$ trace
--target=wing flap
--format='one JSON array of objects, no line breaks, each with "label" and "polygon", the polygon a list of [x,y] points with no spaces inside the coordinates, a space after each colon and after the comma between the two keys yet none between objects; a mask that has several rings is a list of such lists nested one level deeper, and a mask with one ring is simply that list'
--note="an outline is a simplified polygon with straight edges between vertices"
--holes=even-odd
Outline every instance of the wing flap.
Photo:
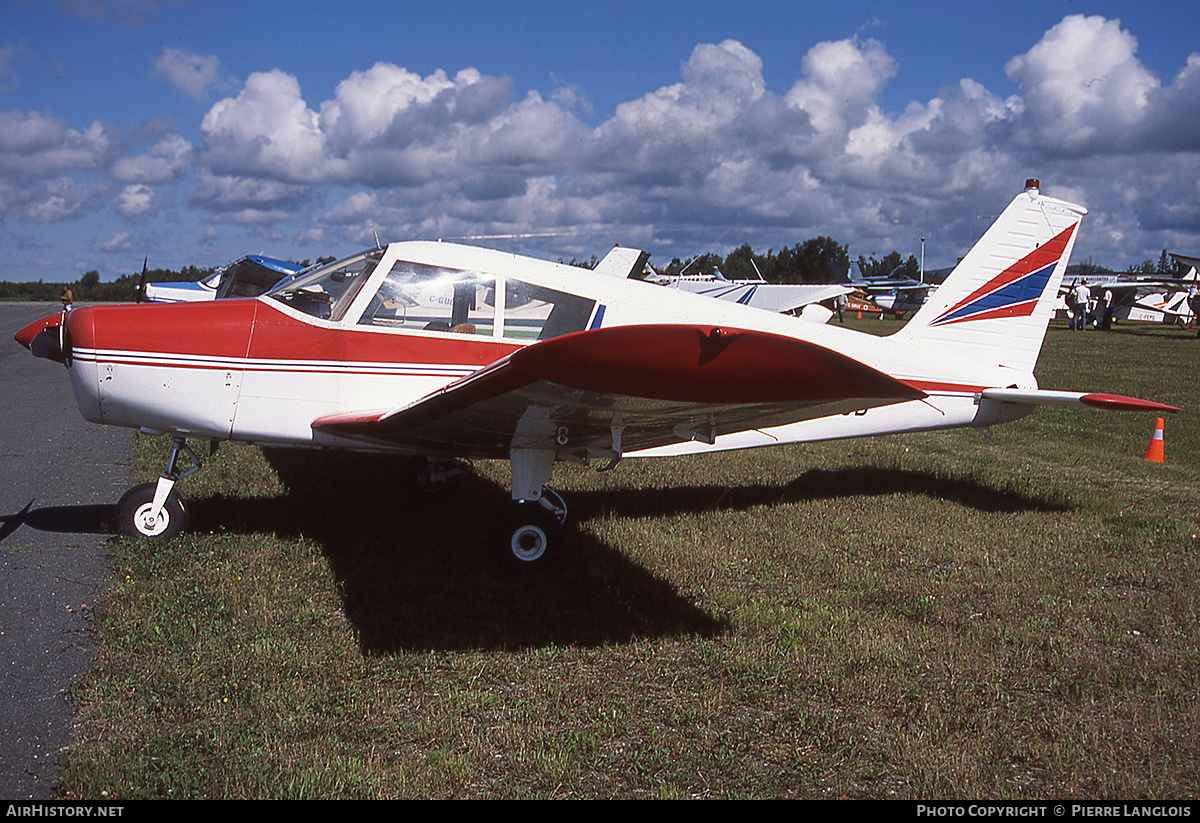
[{"label": "wing flap", "polygon": [[533,344],[408,406],[381,413],[351,413],[323,417],[313,422],[315,430],[406,447],[429,454],[450,453],[503,458],[515,446],[556,449],[580,457],[646,448],[695,439],[709,442],[719,435],[922,398],[925,394],[853,359],[805,341],[757,331],[693,325],[621,326],[580,332]]}]

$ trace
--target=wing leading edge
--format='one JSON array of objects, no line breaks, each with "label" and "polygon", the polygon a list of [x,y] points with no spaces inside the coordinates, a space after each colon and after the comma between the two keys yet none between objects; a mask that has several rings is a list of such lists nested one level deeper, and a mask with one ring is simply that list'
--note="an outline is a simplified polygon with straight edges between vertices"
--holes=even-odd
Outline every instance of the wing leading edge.
[{"label": "wing leading edge", "polygon": [[861,410],[925,397],[922,392],[846,356],[808,342],[760,331],[696,325],[647,325],[594,329],[535,343],[412,404],[391,411],[339,414],[321,417],[311,424],[318,431],[425,453],[504,458],[515,448],[552,448],[561,455],[582,460],[692,440],[711,442],[719,435]]}]

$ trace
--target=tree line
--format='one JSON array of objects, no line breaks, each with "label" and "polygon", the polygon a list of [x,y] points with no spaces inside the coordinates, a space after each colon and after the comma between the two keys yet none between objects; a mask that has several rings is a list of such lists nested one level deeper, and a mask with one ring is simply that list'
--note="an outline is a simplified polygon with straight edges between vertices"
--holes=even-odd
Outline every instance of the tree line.
[{"label": "tree line", "polygon": [[[844,279],[850,267],[848,247],[826,236],[819,236],[778,251],[771,249],[764,253],[755,252],[749,244],[744,244],[723,256],[713,253],[707,253],[684,259],[675,256],[664,268],[650,262],[657,272],[670,275],[709,274],[718,271],[729,280],[746,280],[761,279],[771,283],[784,284],[837,282]],[[866,276],[887,276],[894,273],[915,278],[919,273],[919,262],[914,254],[904,261],[898,251],[881,258],[859,256],[856,262]],[[594,255],[590,261],[571,260],[570,264],[592,269],[599,261]]]},{"label": "tree line", "polygon": [[[845,278],[851,264],[848,247],[826,236],[819,236],[778,251],[770,250],[763,254],[755,253],[749,244],[744,244],[723,257],[709,253],[684,261],[674,258],[664,271],[668,274],[704,273],[719,270],[728,280],[762,279],[771,283],[785,284],[838,282]],[[905,260],[897,250],[881,258],[858,256],[855,261],[866,277],[905,276],[915,279],[920,274],[920,263],[914,254]]]},{"label": "tree line", "polygon": [[[95,270],[88,270],[77,280],[69,283],[57,282],[14,282],[0,281],[0,301],[58,302],[64,285],[70,286],[74,300],[78,302],[131,302],[137,299],[143,273],[123,274],[109,282],[101,282],[99,272]],[[177,270],[157,268],[146,272],[146,282],[169,281],[193,282],[202,279],[213,272],[214,268],[204,269],[189,265]]]},{"label": "tree line", "polygon": [[[683,261],[675,257],[663,272],[669,274],[710,273],[717,269],[730,280],[754,279],[760,277],[770,283],[826,283],[839,281],[849,269],[850,261],[847,247],[823,235],[778,252],[770,251],[762,255],[755,253],[747,243],[723,257],[709,253]],[[1090,259],[1067,267],[1070,274],[1125,274],[1147,276],[1157,275],[1178,277],[1186,273],[1187,267],[1174,261],[1164,248],[1157,262],[1147,259],[1121,272],[1095,263]],[[921,274],[919,261],[915,254],[904,259],[897,250],[881,258],[858,256],[855,261],[864,275],[869,278],[894,276],[915,279]],[[927,270],[924,274],[925,282],[939,282],[938,275]],[[939,271],[943,277],[949,269]]]}]

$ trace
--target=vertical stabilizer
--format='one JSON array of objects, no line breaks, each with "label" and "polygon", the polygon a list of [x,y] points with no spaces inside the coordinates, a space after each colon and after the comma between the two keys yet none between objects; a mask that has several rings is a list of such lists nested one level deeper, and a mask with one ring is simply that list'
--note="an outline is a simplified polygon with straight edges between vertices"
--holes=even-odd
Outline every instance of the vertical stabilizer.
[{"label": "vertical stabilizer", "polygon": [[646,266],[651,253],[635,249],[622,247],[618,245],[609,251],[607,255],[592,269],[595,273],[622,278],[644,279]]},{"label": "vertical stabilizer", "polygon": [[1041,195],[1036,180],[1028,180],[1026,186],[902,330],[893,337],[913,352],[941,361],[939,371],[966,376],[992,369],[1011,370],[1017,375],[1031,376],[1049,323],[1057,302],[1057,296],[1085,208]]}]

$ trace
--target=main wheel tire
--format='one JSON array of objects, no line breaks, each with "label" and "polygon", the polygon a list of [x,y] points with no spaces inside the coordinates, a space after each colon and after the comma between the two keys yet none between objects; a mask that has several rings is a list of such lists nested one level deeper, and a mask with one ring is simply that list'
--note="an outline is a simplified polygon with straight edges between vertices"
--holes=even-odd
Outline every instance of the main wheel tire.
[{"label": "main wheel tire", "polygon": [[506,558],[510,565],[518,569],[531,570],[547,566],[555,555],[561,532],[561,525],[552,514],[536,502],[522,502],[517,505],[506,532],[507,545]]},{"label": "main wheel tire", "polygon": [[158,483],[151,482],[136,486],[123,495],[116,507],[117,526],[120,533],[129,536],[162,541],[174,538],[186,530],[189,520],[189,512],[182,498],[172,490],[164,503],[159,515],[154,519],[149,516]]}]

